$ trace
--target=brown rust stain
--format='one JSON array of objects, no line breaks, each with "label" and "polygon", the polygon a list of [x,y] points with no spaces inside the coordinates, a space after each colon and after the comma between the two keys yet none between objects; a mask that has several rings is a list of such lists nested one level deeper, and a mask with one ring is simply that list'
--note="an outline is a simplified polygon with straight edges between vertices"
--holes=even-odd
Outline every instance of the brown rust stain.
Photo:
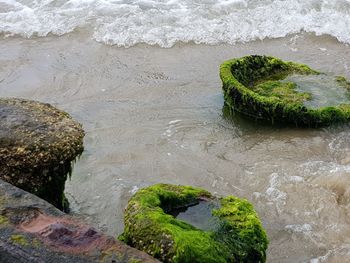
[{"label": "brown rust stain", "polygon": [[57,221],[58,220],[53,217],[47,216],[41,213],[39,213],[35,219],[30,221],[25,222],[20,225],[20,228],[25,231],[31,233],[37,233],[43,230],[50,225]]}]

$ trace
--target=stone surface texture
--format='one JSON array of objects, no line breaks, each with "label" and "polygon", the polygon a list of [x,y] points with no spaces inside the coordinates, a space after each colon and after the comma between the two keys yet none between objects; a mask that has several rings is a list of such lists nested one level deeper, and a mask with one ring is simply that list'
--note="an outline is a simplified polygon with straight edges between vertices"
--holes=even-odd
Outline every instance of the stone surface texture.
[{"label": "stone surface texture", "polygon": [[63,263],[72,262],[76,263],[83,262],[108,262],[112,263],[125,262],[131,263],[142,262],[159,262],[145,253],[132,248],[113,238],[100,233],[86,224],[71,217],[62,212],[47,202],[0,179],[0,262],[5,263],[24,262]]},{"label": "stone surface texture", "polygon": [[11,98],[0,98],[0,178],[20,188],[35,194],[51,203],[60,209],[65,210],[64,186],[68,175],[71,171],[71,162],[82,153],[84,132],[80,124],[75,121],[66,113],[57,109],[50,105],[34,101]]}]

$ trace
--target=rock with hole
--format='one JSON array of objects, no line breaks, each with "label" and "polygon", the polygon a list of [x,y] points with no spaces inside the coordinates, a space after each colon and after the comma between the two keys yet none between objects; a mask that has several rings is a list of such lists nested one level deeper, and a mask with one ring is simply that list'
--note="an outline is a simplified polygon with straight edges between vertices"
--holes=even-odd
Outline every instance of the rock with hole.
[{"label": "rock with hole", "polygon": [[203,263],[234,262],[266,262],[267,237],[259,219],[251,204],[246,200],[231,196],[223,198],[216,198],[205,190],[188,186],[180,186],[165,184],[159,184],[139,190],[130,200],[125,212],[125,231],[119,238],[128,244],[157,258],[164,262],[199,262]]},{"label": "rock with hole", "polygon": [[254,55],[227,61],[222,64],[220,68],[220,76],[223,83],[223,88],[225,103],[233,112],[236,111],[257,120],[264,120],[273,123],[293,124],[297,126],[316,127],[329,125],[336,123],[348,122],[350,119],[350,82],[343,77],[339,76],[333,76],[322,73],[312,69],[306,65],[283,61],[277,58],[265,56]]}]

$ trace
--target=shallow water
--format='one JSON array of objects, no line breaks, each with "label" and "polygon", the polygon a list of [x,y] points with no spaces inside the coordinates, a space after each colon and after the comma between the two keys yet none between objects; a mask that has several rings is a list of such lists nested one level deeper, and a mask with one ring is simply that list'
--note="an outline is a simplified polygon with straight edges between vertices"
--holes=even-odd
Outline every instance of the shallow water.
[{"label": "shallow water", "polygon": [[75,165],[71,181],[67,182],[66,192],[74,214],[79,215],[106,232],[116,235],[123,231],[123,211],[127,201],[137,189],[159,182],[198,186],[223,196],[231,194],[250,200],[254,205],[261,218],[269,237],[268,262],[350,262],[350,257],[350,134],[348,125],[319,129],[301,129],[264,126],[245,119],[237,115],[232,119],[225,118],[222,112],[223,99],[217,66],[224,60],[249,54],[265,54],[307,64],[319,71],[350,77],[350,48],[330,38],[299,35],[281,39],[254,42],[233,46],[177,45],[169,50],[142,45],[127,49],[112,47],[97,43],[83,32],[76,32],[65,36],[27,39],[13,38],[0,40],[0,96],[16,96],[48,102],[68,112],[83,125],[86,132],[84,153]]},{"label": "shallow water", "polygon": [[214,231],[218,229],[219,225],[219,219],[212,215],[212,210],[219,208],[219,203],[214,201],[201,201],[194,205],[187,207],[171,211],[170,212],[176,219],[184,221],[190,224],[199,229],[206,231]]},{"label": "shallow water", "polygon": [[289,82],[294,82],[297,86],[296,90],[299,92],[304,92],[312,94],[312,99],[304,102],[304,105],[311,108],[317,108],[329,106],[336,106],[342,104],[350,104],[350,93],[345,87],[340,85],[337,81],[335,76],[330,76],[323,74],[318,75],[292,75],[283,80]]}]

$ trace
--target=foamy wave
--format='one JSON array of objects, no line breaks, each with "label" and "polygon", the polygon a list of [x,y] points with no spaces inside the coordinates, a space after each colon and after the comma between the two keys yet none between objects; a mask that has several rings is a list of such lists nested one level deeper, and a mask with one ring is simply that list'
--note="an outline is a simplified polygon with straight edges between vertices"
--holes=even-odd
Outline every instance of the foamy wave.
[{"label": "foamy wave", "polygon": [[285,228],[288,232],[295,233],[307,233],[312,231],[312,226],[309,224],[305,224],[301,225],[295,224],[297,225],[286,225]]},{"label": "foamy wave", "polygon": [[45,36],[49,34],[61,35],[82,27],[91,29],[93,38],[104,43],[128,47],[138,43],[157,44],[163,47],[170,47],[179,41],[211,44],[243,42],[258,39],[282,37],[292,33],[297,33],[301,31],[312,32],[318,35],[325,34],[332,35],[342,42],[350,43],[350,0],[219,0],[76,0],[0,0],[0,32],[6,36],[20,35],[24,37],[39,36]]},{"label": "foamy wave", "polygon": [[328,252],[323,256],[318,257],[310,260],[310,263],[316,263],[335,262],[348,262],[350,255],[350,247],[348,244],[344,244],[343,246],[336,248],[328,250]]}]

